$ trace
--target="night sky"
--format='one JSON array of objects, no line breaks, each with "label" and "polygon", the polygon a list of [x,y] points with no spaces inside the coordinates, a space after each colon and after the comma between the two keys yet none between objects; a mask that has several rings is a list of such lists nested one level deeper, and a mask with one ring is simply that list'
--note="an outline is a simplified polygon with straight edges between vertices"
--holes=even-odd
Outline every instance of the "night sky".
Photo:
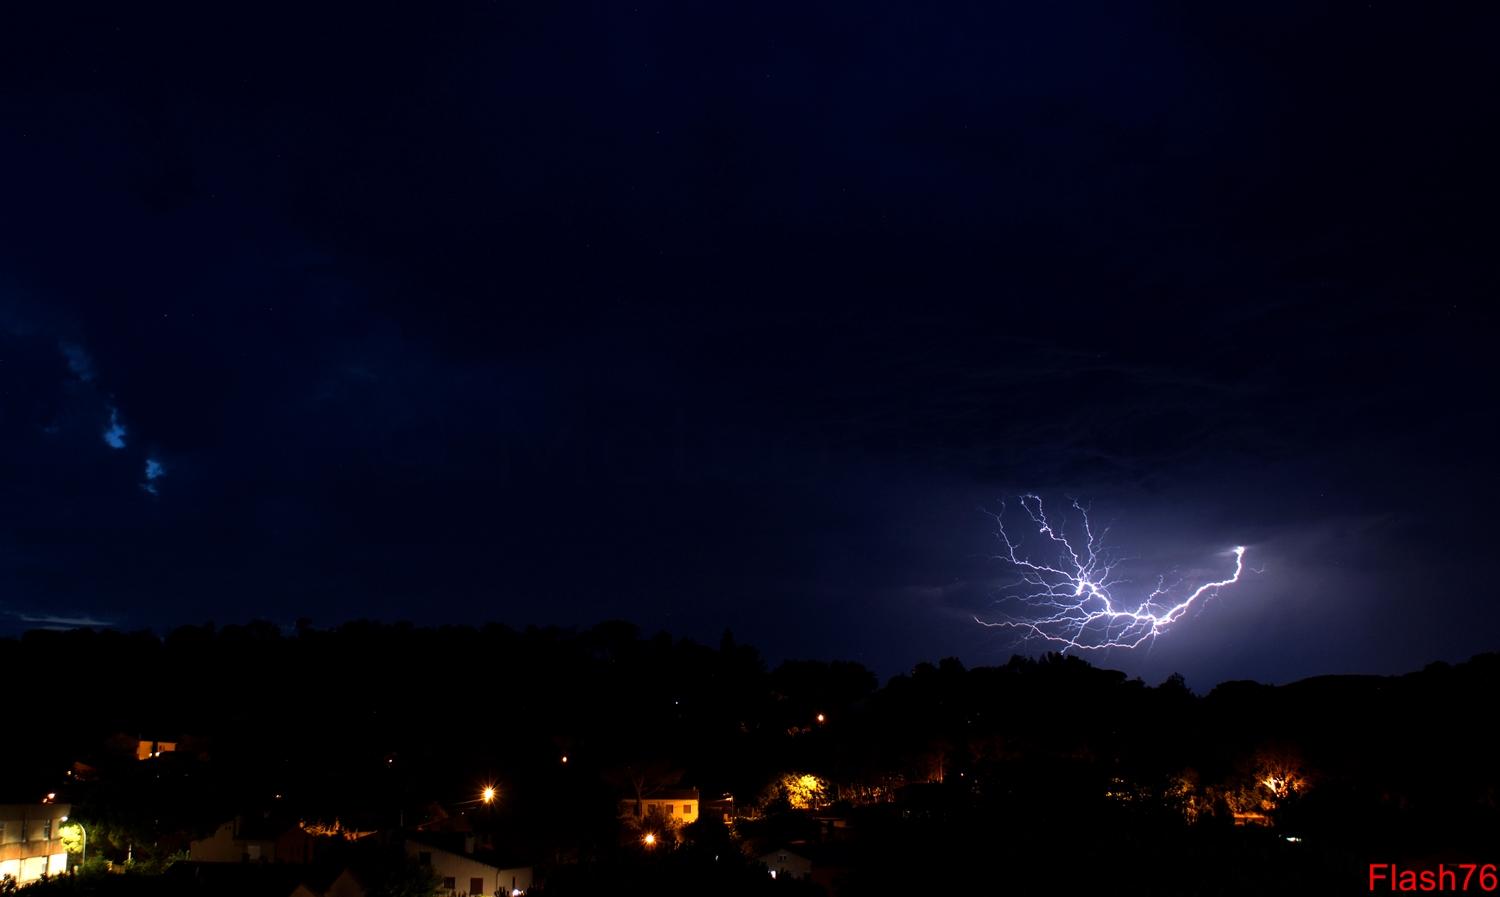
[{"label": "night sky", "polygon": [[1144,650],[1086,656],[1154,682],[1180,670],[1198,690],[1235,677],[1278,682],[1328,672],[1397,672],[1500,647],[1495,525],[1497,219],[1496,14],[1489,3],[882,4],[800,3],[29,4],[0,13],[0,631],[40,626],[382,620],[587,626],[613,617],[715,643],[725,627],[772,658],[853,658],[886,676],[947,655],[983,665],[1042,648],[975,624],[1006,580],[989,512],[1022,492],[1089,501],[1117,549],[1146,568],[1217,575],[1237,543],[1257,570]]}]

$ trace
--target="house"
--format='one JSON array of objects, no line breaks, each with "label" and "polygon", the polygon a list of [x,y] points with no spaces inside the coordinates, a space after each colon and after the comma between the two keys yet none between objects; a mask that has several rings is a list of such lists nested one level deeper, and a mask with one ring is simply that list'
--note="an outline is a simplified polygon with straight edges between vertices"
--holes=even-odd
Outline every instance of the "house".
[{"label": "house", "polygon": [[160,757],[163,753],[175,753],[178,749],[179,743],[174,741],[163,741],[143,739],[136,739],[135,755],[138,760],[146,760]]},{"label": "house", "polygon": [[191,841],[189,847],[189,859],[196,862],[213,863],[308,863],[313,862],[318,839],[296,824],[279,822],[264,818],[238,817],[232,821],[224,823],[208,838]]},{"label": "house", "polygon": [[59,832],[70,811],[71,805],[49,802],[41,804],[0,804],[0,880],[11,879],[23,885],[38,879],[45,875],[52,876],[64,874],[67,868],[67,854]]},{"label": "house", "polygon": [[207,759],[209,742],[202,737],[189,734],[176,735],[149,731],[144,735],[138,732],[116,731],[105,739],[105,746],[109,753],[120,756],[128,756],[140,762],[173,758],[179,762]]},{"label": "house", "polygon": [[849,845],[837,843],[811,843],[798,841],[758,856],[756,860],[764,865],[772,877],[781,880],[809,881],[821,887],[826,893],[835,897],[844,892],[852,866]]},{"label": "house", "polygon": [[97,768],[89,764],[79,761],[75,761],[66,773],[66,777],[70,780],[76,782],[84,782],[96,780],[98,777],[98,772]]},{"label": "house", "polygon": [[655,813],[675,824],[686,825],[697,821],[701,808],[700,793],[698,788],[662,787],[651,790],[637,798],[622,798],[621,803],[621,815],[642,819]]},{"label": "house", "polygon": [[267,897],[271,895],[291,895],[308,876],[308,868],[300,865],[259,863],[242,865],[217,862],[197,862],[188,860],[173,863],[162,875],[159,893],[170,894],[211,894],[215,897]]},{"label": "house", "polygon": [[290,897],[366,897],[367,891],[362,881],[350,870],[346,868],[341,871],[330,881],[323,880],[305,879],[291,892]]},{"label": "house", "polygon": [[811,880],[813,869],[812,860],[786,846],[757,857],[757,861],[765,865],[771,877],[781,880]]},{"label": "house", "polygon": [[719,798],[702,801],[699,806],[700,813],[709,814],[722,817],[723,821],[727,824],[731,823],[736,816],[736,812],[733,794],[725,793]]},{"label": "house", "polygon": [[520,895],[531,889],[533,882],[533,869],[510,858],[498,855],[491,851],[476,851],[476,836],[459,833],[423,833],[405,840],[405,852],[421,865],[431,868],[441,880],[445,893],[453,897],[479,897],[483,895]]}]

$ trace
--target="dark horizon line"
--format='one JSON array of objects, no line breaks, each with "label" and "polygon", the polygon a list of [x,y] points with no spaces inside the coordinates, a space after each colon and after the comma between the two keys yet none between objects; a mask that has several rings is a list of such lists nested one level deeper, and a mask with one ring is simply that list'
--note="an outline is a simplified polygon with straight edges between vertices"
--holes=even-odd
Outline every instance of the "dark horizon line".
[{"label": "dark horizon line", "polygon": [[[606,618],[587,626],[527,623],[522,627],[496,620],[479,623],[418,623],[411,620],[386,620],[364,617],[345,620],[332,626],[314,626],[309,618],[300,618],[289,625],[261,618],[221,624],[212,619],[199,623],[176,623],[164,628],[153,626],[126,627],[93,620],[89,625],[60,625],[38,626],[0,637],[0,641],[18,641],[30,635],[52,636],[81,632],[110,633],[126,637],[147,635],[160,642],[174,631],[185,629],[206,629],[219,633],[230,628],[248,628],[263,623],[275,629],[278,637],[295,636],[304,631],[331,633],[355,625],[428,631],[447,629],[466,629],[477,632],[498,627],[520,635],[532,631],[556,631],[576,636],[608,626],[629,626],[638,640],[648,641],[666,634],[674,642],[714,647],[691,636],[677,635],[664,628],[652,631],[626,618]],[[788,663],[853,663],[874,674],[882,689],[897,677],[910,676],[923,665],[935,668],[948,661],[957,662],[965,671],[1002,668],[1018,660],[1036,662],[1048,658],[1074,658],[1097,670],[1119,674],[1127,682],[1138,681],[1150,688],[1157,688],[1181,674],[1174,672],[1156,685],[1147,684],[1139,675],[1132,676],[1124,671],[1090,662],[1085,653],[1051,650],[1033,654],[1014,653],[1003,663],[969,666],[954,654],[934,660],[918,659],[905,670],[881,680],[879,673],[858,660],[835,657],[783,657],[773,666],[758,646],[735,638],[731,627],[725,627],[718,649],[722,650],[726,639],[736,646],[752,648],[769,670]],[[1431,660],[1420,668],[1394,673],[1341,672],[1317,674],[1278,684],[1252,679],[1224,679],[1202,692],[1187,688],[1194,696],[1205,697],[1221,687],[1247,685],[1269,688],[1287,688],[1323,680],[1344,679],[1399,679],[1441,667],[1452,668],[1484,658],[1500,656],[1500,649],[1481,651],[1459,661]]]}]

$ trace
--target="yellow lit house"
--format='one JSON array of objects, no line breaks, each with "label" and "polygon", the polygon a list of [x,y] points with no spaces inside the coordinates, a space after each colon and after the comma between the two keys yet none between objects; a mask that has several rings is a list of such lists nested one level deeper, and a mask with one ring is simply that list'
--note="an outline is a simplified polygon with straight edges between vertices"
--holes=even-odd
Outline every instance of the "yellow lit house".
[{"label": "yellow lit house", "polygon": [[698,821],[700,810],[700,791],[696,788],[657,788],[638,799],[626,798],[621,801],[622,815],[644,818],[654,813],[676,824],[685,825]]},{"label": "yellow lit house", "polygon": [[69,804],[46,803],[42,804],[0,804],[0,881],[9,878],[23,885],[41,878],[43,874],[54,876],[64,874],[68,865],[60,830],[70,810]]},{"label": "yellow lit house", "polygon": [[178,743],[169,741],[158,741],[142,739],[138,739],[136,745],[136,758],[142,761],[159,757],[165,753],[175,753],[178,748]]}]

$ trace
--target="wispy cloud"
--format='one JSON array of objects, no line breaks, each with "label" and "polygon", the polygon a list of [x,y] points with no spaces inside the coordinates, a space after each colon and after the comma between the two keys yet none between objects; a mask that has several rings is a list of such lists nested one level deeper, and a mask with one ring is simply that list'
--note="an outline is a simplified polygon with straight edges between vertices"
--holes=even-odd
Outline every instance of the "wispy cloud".
[{"label": "wispy cloud", "polygon": [[116,449],[122,449],[126,447],[125,437],[127,433],[126,428],[119,422],[118,409],[111,407],[110,411],[109,426],[103,431],[102,436],[107,445]]},{"label": "wispy cloud", "polygon": [[147,480],[140,484],[142,489],[154,496],[159,494],[155,481],[166,474],[166,469],[162,462],[153,457],[146,458],[144,474]]},{"label": "wispy cloud", "polygon": [[91,382],[95,375],[92,359],[84,348],[78,344],[64,341],[59,343],[59,348],[66,360],[69,368],[79,379],[85,382]]},{"label": "wispy cloud", "polygon": [[13,614],[20,620],[27,623],[38,624],[43,628],[57,628],[110,627],[114,625],[111,621],[95,619],[91,617],[69,617],[49,615],[34,615],[22,613]]}]

